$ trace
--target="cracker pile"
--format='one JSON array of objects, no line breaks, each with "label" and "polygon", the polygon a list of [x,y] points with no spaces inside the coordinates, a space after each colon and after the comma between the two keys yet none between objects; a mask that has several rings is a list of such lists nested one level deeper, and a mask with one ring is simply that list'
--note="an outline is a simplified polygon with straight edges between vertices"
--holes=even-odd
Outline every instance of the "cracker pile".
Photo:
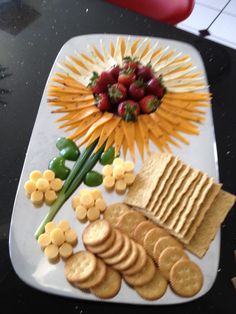
[{"label": "cracker pile", "polygon": [[[130,237],[143,246],[148,254],[154,261],[158,267],[157,271],[158,275],[154,282],[163,288],[164,283],[163,276],[166,281],[170,283],[172,290],[180,296],[190,297],[199,292],[203,284],[203,276],[201,271],[196,264],[189,260],[189,258],[180,242],[171,236],[170,236],[168,232],[149,221],[138,218],[139,213],[129,209],[129,212],[125,211],[116,220],[116,226]],[[159,298],[160,294],[155,294],[156,288],[152,281],[145,285],[134,288],[143,298],[150,299],[152,294],[154,299]],[[178,264],[183,260],[188,262]],[[160,292],[160,288],[158,288],[156,293]],[[125,223],[131,227],[125,226]],[[107,210],[111,209],[108,206]],[[176,267],[176,264],[181,266]],[[115,220],[111,220],[112,223]]]},{"label": "cracker pile", "polygon": [[92,293],[101,298],[106,299],[114,297],[119,291],[121,286],[121,277],[119,273],[110,267],[106,266],[104,262],[93,254],[87,251],[79,251],[68,259],[65,264],[64,272],[67,279],[71,284],[80,289],[89,289]]},{"label": "cracker pile", "polygon": [[[147,299],[158,299],[165,293],[167,286],[167,281],[161,273],[156,267],[151,257],[146,252],[144,248],[129,237],[117,229],[113,228],[109,222],[105,220],[101,220],[94,222],[87,226],[83,233],[83,240],[84,244],[91,254],[95,254],[104,261],[107,266],[112,270],[120,273],[127,283],[132,286],[136,290],[148,284],[157,288],[153,291],[151,296],[146,296]],[[110,287],[105,287],[109,291],[112,287],[112,282],[109,283]],[[96,293],[97,297],[104,298],[101,294]],[[98,290],[96,286],[91,291]],[[147,288],[143,289],[147,292]],[[104,284],[103,282],[99,284]]]},{"label": "cracker pile", "polygon": [[[117,224],[118,229],[113,226],[115,220],[109,215],[111,219],[111,223],[105,220],[96,221],[87,226],[83,233],[83,241],[88,251],[96,258],[100,261],[102,260],[110,271],[118,271],[129,285],[142,297],[148,300],[154,300],[158,299],[164,295],[168,286],[169,281],[173,291],[182,296],[189,297],[194,295],[200,291],[203,283],[203,279],[202,272],[196,264],[190,261],[179,242],[170,236],[164,231],[149,237],[149,234],[156,230],[162,230],[153,224],[145,220],[143,216],[135,211],[126,211],[127,209],[120,204],[119,210],[114,210],[115,215],[118,219]],[[99,287],[103,286],[102,291],[116,291],[118,294],[119,289],[114,289],[114,284],[117,288],[117,278],[114,282],[104,279],[92,288],[89,287],[91,292],[101,298],[109,298],[115,295],[114,293],[102,295]],[[131,226],[131,215],[135,226],[135,230],[130,227],[126,228],[125,233],[121,232],[121,226],[120,222],[125,218],[126,224]],[[143,241],[139,236],[139,243],[131,239],[130,235],[135,236],[135,232],[141,232]],[[76,286],[79,288],[87,287],[86,283],[82,285],[78,283],[78,278],[76,278],[77,282]],[[147,227],[148,222],[152,228],[149,231]],[[181,261],[185,261],[184,265],[178,266]],[[124,211],[118,218],[119,214],[123,209]],[[71,281],[67,274],[67,279]],[[108,212],[113,211],[114,207]],[[152,246],[153,243],[157,245]],[[140,217],[143,217],[141,221]]]},{"label": "cracker pile", "polygon": [[130,188],[125,199],[125,203],[134,207],[139,210],[154,222],[167,230],[181,241],[191,252],[199,257],[203,257],[208,249],[211,242],[214,238],[220,225],[235,201],[235,196],[220,189],[222,185],[214,183],[212,178],[208,178],[207,174],[192,168],[181,161],[176,157],[170,154],[163,153],[152,154],[144,163],[143,167]]}]

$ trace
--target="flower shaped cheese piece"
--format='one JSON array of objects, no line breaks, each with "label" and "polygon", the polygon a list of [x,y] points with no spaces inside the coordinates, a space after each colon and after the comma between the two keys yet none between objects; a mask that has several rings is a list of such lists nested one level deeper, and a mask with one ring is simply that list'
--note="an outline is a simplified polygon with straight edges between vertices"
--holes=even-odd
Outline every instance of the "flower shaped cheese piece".
[{"label": "flower shaped cheese piece", "polygon": [[78,240],[76,232],[72,229],[70,227],[69,221],[65,220],[61,220],[58,224],[51,222],[47,223],[45,227],[45,232],[38,237],[38,243],[41,248],[44,252],[47,257],[49,262],[54,263],[59,261],[61,256],[62,259],[66,259],[73,254],[73,246],[77,245]]},{"label": "flower shaped cheese piece", "polygon": [[84,222],[88,219],[90,222],[96,220],[100,218],[100,214],[105,211],[106,207],[106,203],[103,198],[100,190],[96,189],[88,190],[90,189],[79,190],[79,195],[74,196],[72,200],[72,206],[75,210],[76,217],[79,221]]},{"label": "flower shaped cheese piece", "polygon": [[121,194],[125,193],[128,186],[132,185],[135,179],[135,175],[133,172],[134,168],[134,164],[133,162],[128,160],[126,161],[120,158],[115,158],[112,165],[110,165],[104,166],[102,172],[104,177],[103,182],[104,187],[108,190],[112,190],[114,188],[117,193]]},{"label": "flower shaped cheese piece", "polygon": [[61,189],[63,185],[63,181],[61,179],[55,178],[55,176],[54,172],[50,170],[46,170],[42,173],[41,171],[37,170],[31,172],[29,180],[25,182],[24,187],[26,194],[31,200],[32,203],[36,206],[41,206],[45,200],[46,205],[51,205],[57,198],[57,194]]}]

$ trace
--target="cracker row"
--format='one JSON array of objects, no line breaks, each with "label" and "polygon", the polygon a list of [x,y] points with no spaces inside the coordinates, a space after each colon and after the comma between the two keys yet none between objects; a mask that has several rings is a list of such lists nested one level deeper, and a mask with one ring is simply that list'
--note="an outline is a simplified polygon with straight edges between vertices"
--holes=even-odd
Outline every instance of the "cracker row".
[{"label": "cracker row", "polygon": [[[135,242],[126,234],[112,227],[108,238],[102,236],[106,231],[106,226],[108,222],[104,220],[100,222],[91,223],[92,227],[88,226],[84,233],[88,233],[88,230],[93,230],[93,225],[98,229],[96,234],[103,238],[103,242],[93,245],[85,246],[90,250],[97,253],[100,258],[103,256],[103,261],[111,267],[107,266],[110,275],[117,277],[113,270],[119,271],[124,277],[125,281],[135,289],[140,296],[147,299],[158,299],[165,293],[167,286],[167,282],[170,278],[170,273],[174,265],[180,260],[188,258],[183,249],[182,245],[164,230],[155,226],[151,223],[139,219],[134,224],[137,231],[140,224],[145,226],[143,233],[143,239],[144,247],[150,255],[150,257],[141,245]],[[107,273],[97,285],[89,290],[100,298],[109,298],[117,293],[118,286],[118,279],[113,279],[116,281],[115,286],[110,286],[110,278],[106,279]],[[130,211],[122,214],[118,219],[117,227],[120,221],[129,225],[132,224],[132,216],[134,221],[142,215],[134,211]],[[79,288],[87,287],[97,279],[94,271],[87,279],[76,283]],[[115,241],[119,241],[118,245],[119,250],[113,248],[117,246]],[[159,265],[160,269],[159,271],[152,259]],[[123,217],[130,217],[125,221]],[[108,288],[112,289],[108,294]],[[151,287],[157,289],[152,291]],[[177,287],[177,293],[180,293]],[[105,282],[109,281],[109,285]],[[88,239],[91,240],[91,235]],[[192,293],[195,294],[194,290]]]},{"label": "cracker row", "polygon": [[[217,229],[229,210],[233,205],[236,197],[220,190],[221,186],[213,183],[213,179],[198,170],[194,169],[180,161],[175,157],[169,154],[159,154],[152,154],[145,162],[133,185],[130,189],[125,200],[126,203],[135,207],[146,216],[160,226],[165,228],[187,246],[187,248],[200,257],[204,255],[216,234]],[[210,230],[203,229],[206,227],[205,219],[211,226]],[[213,206],[220,209],[212,216]],[[223,198],[227,198],[225,204],[221,204]],[[202,236],[202,229],[205,233],[205,237]]]},{"label": "cracker row", "polygon": [[[98,255],[105,263],[122,272],[131,269],[130,273],[134,274],[135,272],[139,272],[141,268],[146,260],[146,252],[140,248],[138,244],[129,238],[126,234],[121,232],[117,229],[111,228],[111,232],[108,238],[104,238],[103,242],[96,245],[86,245],[85,240],[84,243],[88,250]],[[104,220],[100,220],[102,221],[92,223],[84,230],[83,237],[86,241],[86,236],[91,240],[92,236],[88,237],[88,236],[96,227],[96,234],[99,234],[101,238],[103,237],[102,233],[106,232],[106,228],[104,228],[108,222]],[[134,217],[134,219],[142,217],[142,215],[133,211],[128,212]],[[121,217],[126,214],[125,212]]]}]

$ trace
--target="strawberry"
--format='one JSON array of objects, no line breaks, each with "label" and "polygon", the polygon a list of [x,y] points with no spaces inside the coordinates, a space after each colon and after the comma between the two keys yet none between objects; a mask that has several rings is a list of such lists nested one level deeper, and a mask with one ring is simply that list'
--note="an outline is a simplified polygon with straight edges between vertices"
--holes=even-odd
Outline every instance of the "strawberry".
[{"label": "strawberry", "polygon": [[110,111],[112,108],[108,95],[105,93],[101,93],[96,96],[96,103],[97,107],[101,110],[100,111],[104,112],[105,111]]},{"label": "strawberry", "polygon": [[136,71],[139,63],[130,57],[128,56],[126,57],[124,57],[123,60],[123,69],[133,69],[135,73]]},{"label": "strawberry", "polygon": [[127,100],[125,101],[120,103],[118,107],[118,112],[119,116],[120,116],[126,121],[135,121],[140,112],[140,107],[138,103],[132,100]]},{"label": "strawberry", "polygon": [[115,80],[116,82],[118,79],[119,74],[120,70],[120,68],[118,65],[113,67],[109,70],[109,72]]},{"label": "strawberry", "polygon": [[126,70],[122,70],[119,74],[118,78],[118,82],[122,84],[127,87],[131,85],[131,83],[132,83],[136,80],[136,76],[133,69],[124,69]]},{"label": "strawberry", "polygon": [[143,81],[147,81],[151,79],[154,75],[152,70],[150,66],[149,65],[143,66],[144,65],[139,65],[137,71],[137,76],[139,79],[143,79]]},{"label": "strawberry", "polygon": [[165,91],[165,87],[162,85],[161,80],[155,77],[152,77],[147,83],[147,93],[150,94],[157,96],[160,100],[164,95]]},{"label": "strawberry", "polygon": [[115,80],[112,75],[108,72],[104,71],[99,76],[97,72],[93,72],[93,75],[91,79],[90,78],[90,82],[89,86],[91,86],[93,93],[97,94],[104,93],[107,91],[109,85],[111,85],[115,83]]},{"label": "strawberry", "polygon": [[108,94],[112,104],[117,104],[125,100],[127,96],[127,92],[126,88],[123,84],[119,83],[116,83],[109,87],[108,92]]},{"label": "strawberry", "polygon": [[156,96],[152,95],[147,95],[139,101],[139,104],[143,113],[150,113],[156,111],[156,110],[160,104],[160,102]]},{"label": "strawberry", "polygon": [[129,94],[131,97],[133,99],[137,101],[144,97],[145,93],[145,86],[142,80],[136,80],[136,81],[132,83],[129,87]]}]

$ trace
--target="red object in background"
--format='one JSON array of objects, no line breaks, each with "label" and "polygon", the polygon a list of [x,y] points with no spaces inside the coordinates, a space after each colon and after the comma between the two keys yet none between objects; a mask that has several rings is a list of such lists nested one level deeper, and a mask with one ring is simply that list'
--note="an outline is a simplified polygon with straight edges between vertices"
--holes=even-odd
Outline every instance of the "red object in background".
[{"label": "red object in background", "polygon": [[144,15],[164,22],[170,24],[174,25],[186,19],[191,13],[193,9],[195,2],[194,0],[106,0],[109,2],[129,9],[137,12]]}]

